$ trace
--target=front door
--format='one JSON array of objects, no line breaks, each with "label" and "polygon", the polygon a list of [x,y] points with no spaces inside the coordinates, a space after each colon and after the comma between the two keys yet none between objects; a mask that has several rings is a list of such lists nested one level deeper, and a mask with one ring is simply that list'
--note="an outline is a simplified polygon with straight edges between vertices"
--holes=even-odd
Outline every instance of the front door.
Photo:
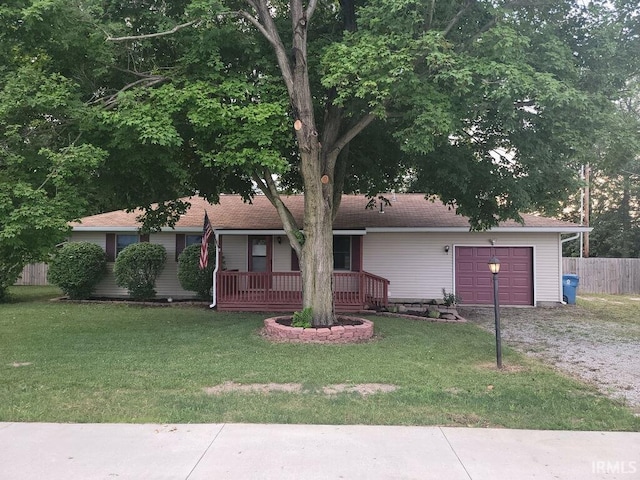
[{"label": "front door", "polygon": [[249,236],[248,271],[257,273],[254,275],[250,275],[249,279],[250,283],[249,288],[256,289],[264,289],[270,284],[272,256],[271,236]]}]

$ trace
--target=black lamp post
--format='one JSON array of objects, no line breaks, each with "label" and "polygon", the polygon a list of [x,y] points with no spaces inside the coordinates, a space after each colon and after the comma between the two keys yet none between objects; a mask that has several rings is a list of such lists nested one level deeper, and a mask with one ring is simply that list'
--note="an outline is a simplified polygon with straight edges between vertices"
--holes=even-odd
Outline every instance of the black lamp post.
[{"label": "black lamp post", "polygon": [[502,367],[501,335],[500,327],[500,323],[498,287],[498,274],[500,270],[500,262],[497,257],[493,256],[489,261],[488,265],[493,277],[494,303],[495,326],[496,344],[496,350],[497,366],[500,370]]}]

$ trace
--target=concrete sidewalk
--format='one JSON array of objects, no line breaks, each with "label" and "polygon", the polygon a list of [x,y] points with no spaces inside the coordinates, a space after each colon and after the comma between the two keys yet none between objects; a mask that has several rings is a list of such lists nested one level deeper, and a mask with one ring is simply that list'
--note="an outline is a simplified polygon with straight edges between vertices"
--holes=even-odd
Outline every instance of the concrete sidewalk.
[{"label": "concrete sidewalk", "polygon": [[191,425],[69,424],[0,423],[0,479],[20,480],[163,479],[169,480],[256,479],[444,479],[448,480],[597,479],[640,479],[640,433],[540,431],[430,427],[343,426],[221,424]]}]

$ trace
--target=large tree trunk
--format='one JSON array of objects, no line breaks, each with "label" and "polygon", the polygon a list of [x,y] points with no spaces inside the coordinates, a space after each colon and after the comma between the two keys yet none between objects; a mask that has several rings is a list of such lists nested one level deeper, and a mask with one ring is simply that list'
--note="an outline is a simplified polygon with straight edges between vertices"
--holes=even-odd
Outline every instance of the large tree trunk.
[{"label": "large tree trunk", "polygon": [[304,244],[302,249],[301,268],[303,287],[303,307],[313,309],[313,326],[331,326],[335,320],[335,311],[333,297],[333,185],[332,181],[333,171],[326,171],[327,165],[319,143],[314,135],[308,144],[308,148],[301,149],[301,166],[304,183]]},{"label": "large tree trunk", "polygon": [[[290,0],[290,9],[292,28],[292,50],[285,48],[271,14],[269,3],[265,0],[245,0],[256,11],[257,17],[245,12],[240,13],[255,26],[273,46],[291,104],[304,188],[304,244],[300,242],[297,227],[291,215],[279,198],[276,187],[267,170],[262,179],[255,177],[257,183],[277,209],[282,219],[287,236],[299,257],[303,284],[303,307],[312,309],[314,326],[329,326],[335,322],[335,311],[333,297],[333,219],[336,212],[343,184],[342,179],[336,177],[336,162],[339,154],[348,144],[350,140],[369,124],[374,118],[370,113],[357,122],[346,132],[341,132],[342,122],[342,108],[332,105],[333,92],[329,96],[321,129],[314,118],[314,100],[309,83],[307,57],[307,27],[317,5],[317,0],[309,0],[304,8],[302,0]],[[352,0],[341,0],[347,14],[346,29],[355,30],[355,18]]]}]

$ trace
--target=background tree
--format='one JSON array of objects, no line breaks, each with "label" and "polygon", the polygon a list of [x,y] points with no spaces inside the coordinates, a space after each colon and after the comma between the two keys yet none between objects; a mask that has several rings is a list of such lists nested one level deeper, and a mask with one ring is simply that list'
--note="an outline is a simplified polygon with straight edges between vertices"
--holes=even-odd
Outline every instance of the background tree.
[{"label": "background tree", "polygon": [[85,213],[92,178],[98,165],[104,160],[106,153],[99,148],[86,142],[81,133],[83,124],[95,118],[85,99],[80,77],[71,74],[71,65],[80,72],[90,57],[81,55],[82,48],[87,49],[87,24],[77,24],[78,8],[69,4],[43,22],[42,2],[9,1],[0,6],[0,176],[0,300],[4,296],[7,286],[12,285],[26,263],[46,260],[53,247],[64,240],[69,230],[66,222]]},{"label": "background tree", "polygon": [[597,155],[597,162],[592,170],[590,186],[590,224],[594,229],[590,235],[590,256],[603,257],[640,257],[640,90],[638,80],[634,79],[628,82],[624,97],[616,101],[617,108],[616,115],[617,125],[605,136],[599,138],[593,153]]}]

